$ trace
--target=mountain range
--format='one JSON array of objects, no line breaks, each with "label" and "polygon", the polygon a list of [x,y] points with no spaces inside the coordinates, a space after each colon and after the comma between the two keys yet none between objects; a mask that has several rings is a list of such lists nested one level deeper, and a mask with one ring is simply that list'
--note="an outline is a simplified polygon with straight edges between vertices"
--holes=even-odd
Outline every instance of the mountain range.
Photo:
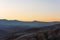
[{"label": "mountain range", "polygon": [[[4,36],[7,36],[7,39],[9,35],[9,38],[11,34],[17,32],[19,32],[19,34],[20,36],[20,33],[23,34],[25,34],[25,30],[32,28],[38,28],[43,27],[45,29],[47,26],[50,27],[52,26],[53,27],[52,25],[60,24],[60,22],[57,21],[53,22],[48,22],[36,21],[28,21],[30,22],[24,21],[12,20],[0,19],[0,40],[4,40],[6,37]],[[35,29],[31,32],[36,32],[37,29]],[[30,33],[32,29],[27,31],[29,32]],[[22,33],[20,32],[24,32]]]},{"label": "mountain range", "polygon": [[48,26],[56,24],[60,24],[60,22],[57,21],[53,22],[47,22],[35,21],[26,22],[24,21],[12,20],[0,19],[0,26],[5,26],[3,27],[8,26],[21,26],[25,27],[23,26],[33,27],[37,27]]}]

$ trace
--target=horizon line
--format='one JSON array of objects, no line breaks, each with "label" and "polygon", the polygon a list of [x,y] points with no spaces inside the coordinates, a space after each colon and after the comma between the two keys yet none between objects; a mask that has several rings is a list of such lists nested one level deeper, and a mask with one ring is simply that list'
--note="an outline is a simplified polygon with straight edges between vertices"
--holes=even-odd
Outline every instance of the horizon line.
[{"label": "horizon line", "polygon": [[28,22],[60,22],[60,21],[41,21],[37,20],[27,21],[26,19],[26,21],[14,19],[0,19],[1,20],[6,20],[17,21]]}]

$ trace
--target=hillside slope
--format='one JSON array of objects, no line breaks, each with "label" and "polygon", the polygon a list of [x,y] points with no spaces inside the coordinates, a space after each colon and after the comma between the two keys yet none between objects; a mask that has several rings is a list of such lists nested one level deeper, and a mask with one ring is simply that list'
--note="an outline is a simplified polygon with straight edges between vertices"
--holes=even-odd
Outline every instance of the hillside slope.
[{"label": "hillside slope", "polygon": [[58,25],[47,26],[47,27],[36,28],[32,28],[25,30],[22,32],[18,32],[14,33],[7,38],[6,40],[60,40],[60,24],[56,24]]}]

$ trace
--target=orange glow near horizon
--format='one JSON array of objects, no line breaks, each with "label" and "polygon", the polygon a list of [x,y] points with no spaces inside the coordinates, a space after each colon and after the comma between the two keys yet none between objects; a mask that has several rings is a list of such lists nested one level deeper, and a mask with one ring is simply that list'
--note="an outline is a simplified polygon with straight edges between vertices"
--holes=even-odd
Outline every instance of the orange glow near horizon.
[{"label": "orange glow near horizon", "polygon": [[[40,21],[50,22],[53,21],[58,21],[56,20],[60,21],[60,19],[58,18],[27,18],[29,17],[23,18],[17,18],[9,17],[5,19],[10,20],[14,20],[25,21],[35,21],[33,20]],[[3,17],[2,19],[4,19]]]}]

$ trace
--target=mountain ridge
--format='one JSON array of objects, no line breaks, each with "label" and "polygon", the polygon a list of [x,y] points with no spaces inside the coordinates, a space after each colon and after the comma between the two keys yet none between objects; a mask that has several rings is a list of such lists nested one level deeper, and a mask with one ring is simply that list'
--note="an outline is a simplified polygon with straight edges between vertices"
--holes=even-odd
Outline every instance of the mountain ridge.
[{"label": "mountain ridge", "polygon": [[35,27],[48,26],[56,24],[60,24],[60,22],[56,21],[52,22],[48,22],[36,21],[37,20],[33,21],[28,21],[30,22],[26,21],[13,20],[1,19],[0,20],[0,26],[24,26]]}]

